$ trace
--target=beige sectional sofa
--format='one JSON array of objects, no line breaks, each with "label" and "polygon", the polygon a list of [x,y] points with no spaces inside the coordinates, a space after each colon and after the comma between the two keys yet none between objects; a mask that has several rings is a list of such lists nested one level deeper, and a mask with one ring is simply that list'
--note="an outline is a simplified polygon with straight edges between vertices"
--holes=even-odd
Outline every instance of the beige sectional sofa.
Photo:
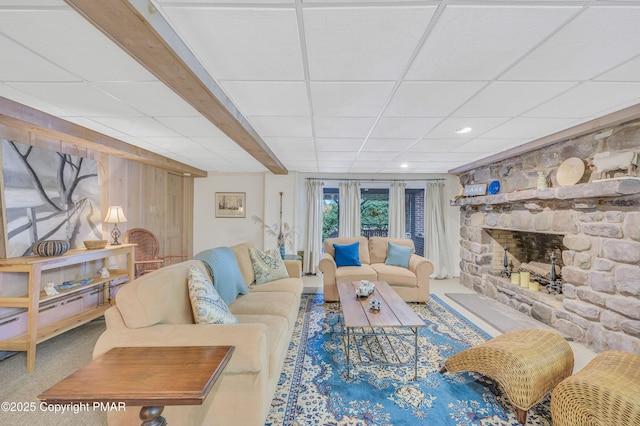
[{"label": "beige sectional sofa", "polygon": [[[325,301],[338,301],[337,281],[357,281],[361,280],[378,281],[386,281],[406,302],[425,302],[429,300],[429,279],[434,270],[432,262],[425,258],[412,253],[407,268],[385,264],[389,242],[402,246],[414,248],[414,242],[410,239],[395,239],[384,237],[374,237],[368,238],[360,236],[358,237],[343,237],[326,239],[324,243],[324,254],[319,263],[319,268],[323,275]],[[341,245],[347,245],[359,242],[359,259],[362,266],[348,266],[336,267],[335,254],[334,244]]]},{"label": "beige sectional sofa", "polygon": [[[140,277],[122,287],[117,294],[115,306],[105,312],[106,330],[97,341],[93,354],[94,358],[114,347],[131,346],[179,346],[234,345],[235,350],[224,372],[201,406],[166,406],[163,415],[171,425],[263,425],[277,385],[297,317],[303,288],[300,261],[284,261],[290,277],[258,285],[254,284],[253,268],[246,243],[232,247],[245,281],[251,287],[248,294],[239,296],[229,307],[239,324],[195,324],[187,285],[187,278],[190,267],[194,266],[206,274],[207,269],[201,260],[193,260],[169,266]],[[127,407],[126,412],[108,412],[108,425],[127,425],[140,424],[138,407]]]}]

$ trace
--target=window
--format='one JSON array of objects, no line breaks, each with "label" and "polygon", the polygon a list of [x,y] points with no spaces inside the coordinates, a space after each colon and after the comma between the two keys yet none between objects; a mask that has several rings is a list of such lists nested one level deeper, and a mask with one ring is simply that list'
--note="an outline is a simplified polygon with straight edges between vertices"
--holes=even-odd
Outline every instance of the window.
[{"label": "window", "polygon": [[322,235],[322,239],[323,241],[328,238],[334,238],[338,236],[339,200],[339,192],[337,188],[324,188],[323,226]]},{"label": "window", "polygon": [[[389,189],[377,188],[361,188],[361,235],[368,237],[375,236],[388,236]],[[416,254],[424,256],[424,239],[425,193],[424,189],[405,189],[405,220],[406,226],[405,237],[414,240]],[[338,236],[339,216],[339,188],[324,188],[323,241],[327,238],[333,238]]]},{"label": "window", "polygon": [[405,213],[406,237],[412,239],[414,242],[416,254],[424,257],[424,228],[425,206],[425,193],[424,189],[405,189]]},{"label": "window", "polygon": [[388,229],[389,219],[388,215],[389,209],[389,189],[361,188],[361,202],[360,206],[361,216],[361,235],[365,236],[368,238],[374,236],[388,236]]}]

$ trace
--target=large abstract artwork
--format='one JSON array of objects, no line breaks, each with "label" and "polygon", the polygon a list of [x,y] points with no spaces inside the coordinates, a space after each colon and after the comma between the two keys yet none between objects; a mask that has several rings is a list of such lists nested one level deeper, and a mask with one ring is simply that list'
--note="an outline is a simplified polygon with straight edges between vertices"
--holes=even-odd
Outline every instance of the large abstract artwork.
[{"label": "large abstract artwork", "polygon": [[32,254],[31,247],[35,242],[52,239],[69,241],[72,248],[82,247],[84,239],[102,239],[101,218],[99,203],[99,192],[96,161],[31,146],[8,140],[2,139],[2,161],[8,244],[8,257],[17,257]]}]

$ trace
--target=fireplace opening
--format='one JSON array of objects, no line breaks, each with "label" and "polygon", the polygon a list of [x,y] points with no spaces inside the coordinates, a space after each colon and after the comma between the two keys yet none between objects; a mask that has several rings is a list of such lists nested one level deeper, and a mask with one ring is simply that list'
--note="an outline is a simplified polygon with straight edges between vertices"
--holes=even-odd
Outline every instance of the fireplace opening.
[{"label": "fireplace opening", "polygon": [[[561,284],[563,263],[562,252],[567,249],[563,244],[564,235],[556,234],[485,228],[492,240],[493,252],[493,259],[491,269],[493,275],[504,275],[505,268],[504,263],[506,253],[507,263],[507,268],[510,272],[529,271],[543,285],[553,284],[549,288],[550,292],[561,292]],[[552,264],[556,265],[552,274]]]}]

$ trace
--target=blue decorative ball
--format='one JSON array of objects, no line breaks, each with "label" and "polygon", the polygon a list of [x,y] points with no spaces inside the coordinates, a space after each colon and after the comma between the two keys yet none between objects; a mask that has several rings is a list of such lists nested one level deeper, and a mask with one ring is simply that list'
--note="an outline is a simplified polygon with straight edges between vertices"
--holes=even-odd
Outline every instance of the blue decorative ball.
[{"label": "blue decorative ball", "polygon": [[53,256],[58,256],[63,254],[69,250],[70,246],[69,242],[64,240],[46,240],[35,243],[32,248],[33,253],[40,256],[44,256],[48,257]]}]

